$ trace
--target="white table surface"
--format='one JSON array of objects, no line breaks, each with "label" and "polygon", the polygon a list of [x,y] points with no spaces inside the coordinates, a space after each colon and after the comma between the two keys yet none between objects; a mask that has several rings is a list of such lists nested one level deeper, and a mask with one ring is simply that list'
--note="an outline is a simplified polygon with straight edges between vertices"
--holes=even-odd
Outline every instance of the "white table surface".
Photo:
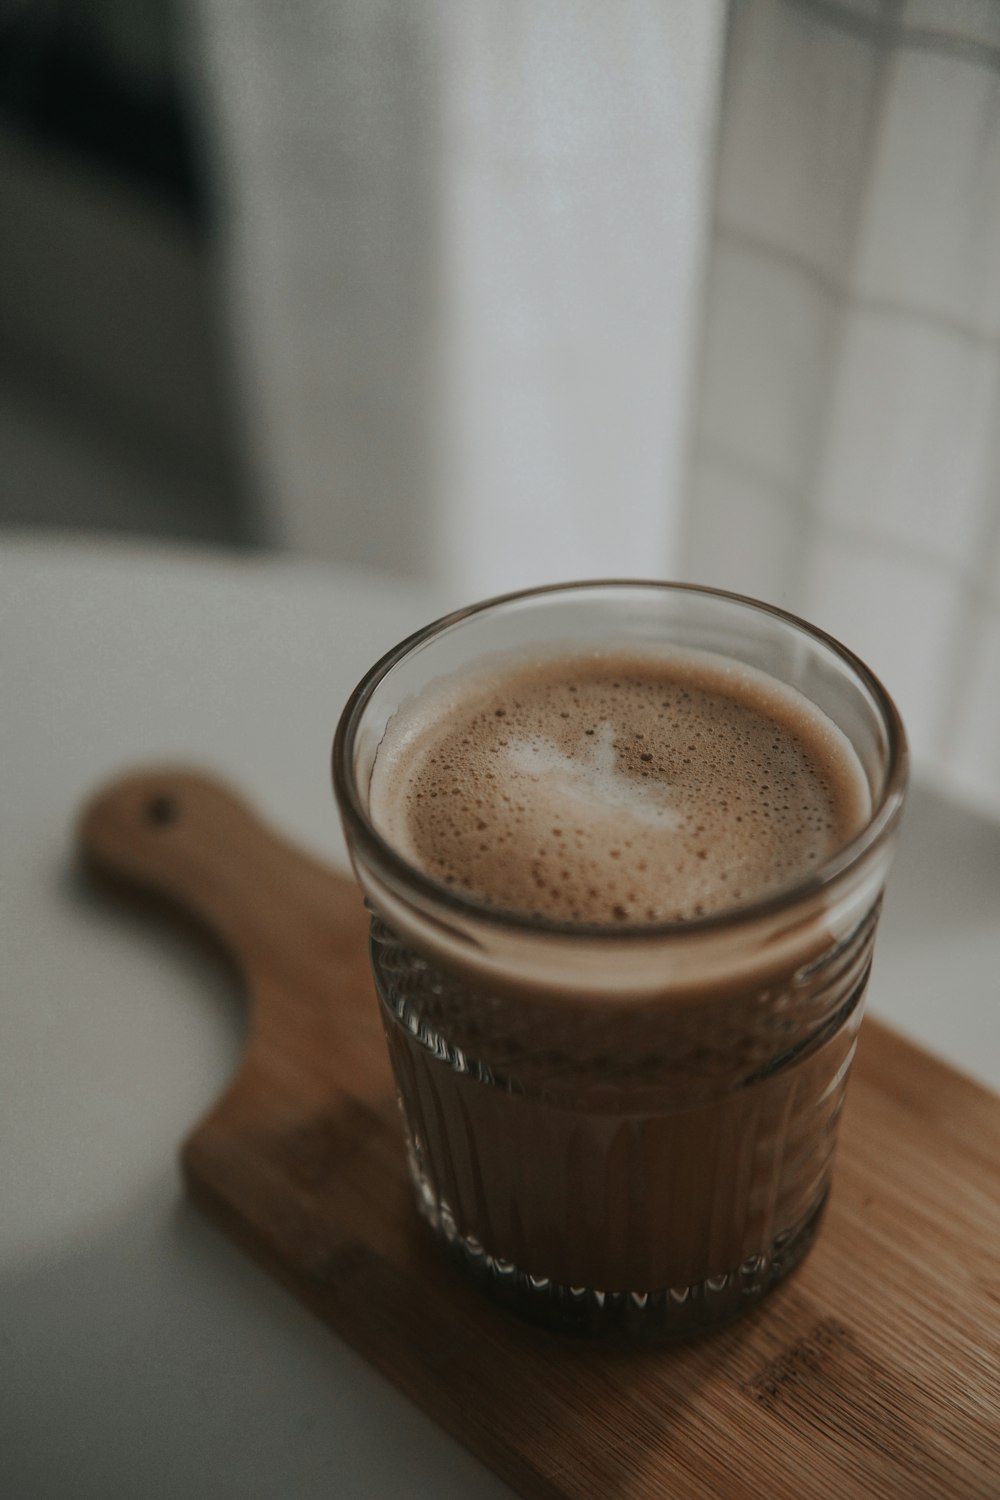
[{"label": "white table surface", "polygon": [[[325,859],[345,861],[327,774],[331,735],[344,697],[377,654],[454,603],[387,579],[272,558],[241,559],[120,544],[0,537],[0,984],[0,1495],[15,1497],[232,1497],[241,1500],[424,1496],[496,1500],[511,1493],[251,1263],[185,1201],[176,1166],[177,1145],[233,1073],[244,1022],[234,981],[170,929],[130,915],[90,889],[74,868],[71,831],[78,808],[100,782],[137,763],[187,761],[222,773],[252,797],[276,824]],[[912,795],[881,929],[869,1002],[872,1010],[995,1089],[1000,1082],[1000,829],[918,786]]]}]

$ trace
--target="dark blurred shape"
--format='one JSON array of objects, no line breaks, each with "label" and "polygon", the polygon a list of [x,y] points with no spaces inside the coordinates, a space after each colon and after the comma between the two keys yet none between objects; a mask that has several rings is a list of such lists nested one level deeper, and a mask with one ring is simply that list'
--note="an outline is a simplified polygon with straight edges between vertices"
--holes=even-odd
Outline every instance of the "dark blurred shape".
[{"label": "dark blurred shape", "polygon": [[211,202],[195,120],[187,106],[177,10],[165,0],[0,0],[0,493],[0,524],[118,532],[238,545],[255,539],[230,414],[228,355],[214,269]]},{"label": "dark blurred shape", "polygon": [[162,0],[125,0],[113,5],[96,0],[48,0],[18,5],[8,2],[0,11],[0,118],[39,145],[82,160],[156,194],[194,224],[203,222],[207,201],[189,121],[184,108],[178,70],[179,49],[173,8]]}]

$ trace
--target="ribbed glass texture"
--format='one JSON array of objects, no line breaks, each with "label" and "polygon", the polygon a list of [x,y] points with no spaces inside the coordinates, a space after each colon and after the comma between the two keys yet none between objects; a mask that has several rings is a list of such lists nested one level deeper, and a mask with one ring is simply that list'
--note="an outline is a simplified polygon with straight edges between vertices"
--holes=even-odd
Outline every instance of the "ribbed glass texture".
[{"label": "ribbed glass texture", "polygon": [[828,1193],[837,1126],[861,1017],[877,914],[874,908],[848,937],[806,968],[726,1006],[652,1007],[636,1016],[615,1007],[511,1006],[454,980],[408,948],[377,918],[372,925],[372,959],[407,1135],[409,1163],[422,1213],[490,1292],[557,1327],[593,1332],[683,1336],[732,1315],[788,1272],[808,1248]]}]

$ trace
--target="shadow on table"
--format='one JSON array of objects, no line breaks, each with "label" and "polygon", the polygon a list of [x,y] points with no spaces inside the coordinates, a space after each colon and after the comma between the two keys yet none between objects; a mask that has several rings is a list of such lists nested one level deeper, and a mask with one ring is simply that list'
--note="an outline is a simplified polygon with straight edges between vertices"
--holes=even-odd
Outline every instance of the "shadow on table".
[{"label": "shadow on table", "polygon": [[178,1193],[173,1169],[166,1166],[144,1192],[77,1241],[53,1247],[0,1279],[3,1337],[0,1344],[0,1493],[29,1500],[72,1493],[74,1500],[211,1495],[216,1500],[262,1497],[411,1494],[422,1472],[442,1500],[471,1496],[500,1500],[510,1492],[432,1425],[360,1359],[220,1237]]}]

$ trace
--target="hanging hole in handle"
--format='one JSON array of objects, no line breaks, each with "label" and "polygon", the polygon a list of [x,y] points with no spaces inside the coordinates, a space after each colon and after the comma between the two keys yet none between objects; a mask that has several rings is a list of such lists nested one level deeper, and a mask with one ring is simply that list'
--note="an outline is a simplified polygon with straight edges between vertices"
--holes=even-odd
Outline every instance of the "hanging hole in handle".
[{"label": "hanging hole in handle", "polygon": [[146,821],[156,827],[165,827],[174,824],[180,816],[180,809],[176,799],[171,794],[161,793],[150,798],[146,805],[145,812]]}]

